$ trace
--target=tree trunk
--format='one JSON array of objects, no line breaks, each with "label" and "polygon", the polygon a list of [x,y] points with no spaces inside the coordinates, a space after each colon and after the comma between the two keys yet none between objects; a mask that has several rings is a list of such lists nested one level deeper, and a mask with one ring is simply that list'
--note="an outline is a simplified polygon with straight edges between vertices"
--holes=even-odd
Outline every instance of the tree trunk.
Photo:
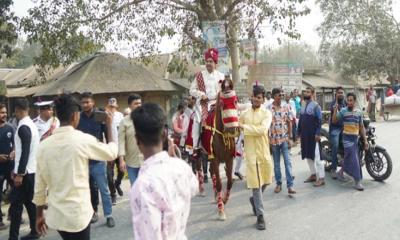
[{"label": "tree trunk", "polygon": [[235,84],[239,83],[241,79],[240,78],[239,70],[240,66],[239,53],[239,49],[237,37],[237,26],[230,26],[228,32],[229,30],[229,38],[230,38],[228,42],[229,53],[231,58],[232,68],[232,79]]}]

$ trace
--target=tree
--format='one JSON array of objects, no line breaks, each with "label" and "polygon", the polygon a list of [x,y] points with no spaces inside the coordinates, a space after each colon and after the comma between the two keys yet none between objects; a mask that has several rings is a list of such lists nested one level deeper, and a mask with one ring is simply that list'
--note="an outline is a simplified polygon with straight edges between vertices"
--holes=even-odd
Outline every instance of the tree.
[{"label": "tree", "polygon": [[1,0],[0,3],[0,61],[4,56],[5,55],[7,57],[11,57],[13,50],[12,46],[14,45],[16,41],[18,36],[16,27],[17,21],[18,20],[10,10],[10,6],[12,5],[13,1],[11,0]]},{"label": "tree", "polygon": [[319,29],[322,40],[320,47],[320,52],[324,58],[325,64],[332,64],[338,70],[343,71],[346,75],[366,76],[367,78],[376,77],[387,74],[392,80],[396,75],[399,79],[400,52],[400,24],[393,15],[392,1],[388,0],[320,0],[319,3],[324,16],[324,20]]},{"label": "tree", "polygon": [[321,67],[320,61],[319,57],[313,47],[305,43],[292,43],[288,41],[282,44],[279,48],[273,49],[268,49],[264,48],[260,55],[260,59],[264,62],[279,63],[294,63],[303,64],[306,68],[308,67],[313,68],[317,67]]},{"label": "tree", "polygon": [[[309,9],[303,5],[304,0],[278,0],[272,3],[267,0],[118,0],[94,0],[90,1],[76,0],[39,0],[37,6],[29,11],[30,16],[22,20],[22,25],[28,36],[28,40],[41,43],[43,51],[42,55],[37,59],[37,63],[42,66],[49,65],[56,67],[60,64],[68,64],[75,60],[78,54],[89,53],[93,51],[93,45],[108,45],[123,41],[129,43],[135,56],[145,57],[158,52],[158,45],[163,37],[171,37],[178,36],[180,41],[180,50],[194,53],[193,57],[198,57],[206,47],[201,35],[203,21],[213,21],[220,20],[226,22],[228,46],[233,66],[233,79],[238,80],[239,55],[238,42],[239,38],[252,38],[260,36],[260,25],[268,21],[275,29],[283,32],[292,37],[298,37],[299,33],[295,29],[295,18],[308,13]],[[82,40],[86,38],[90,38],[91,43]]]},{"label": "tree", "polygon": [[0,67],[13,68],[26,68],[34,64],[34,58],[39,56],[41,51],[41,49],[39,44],[30,44],[25,42],[21,40],[19,40],[17,44],[13,48],[14,53],[11,57],[5,58],[0,62]]}]

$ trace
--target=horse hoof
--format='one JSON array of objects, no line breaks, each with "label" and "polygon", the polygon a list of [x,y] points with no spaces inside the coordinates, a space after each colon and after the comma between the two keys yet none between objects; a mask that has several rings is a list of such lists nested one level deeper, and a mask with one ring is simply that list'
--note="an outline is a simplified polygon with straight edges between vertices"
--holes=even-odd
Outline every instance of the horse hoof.
[{"label": "horse hoof", "polygon": [[218,212],[218,220],[221,221],[225,221],[226,220],[226,216],[224,212]]},{"label": "horse hoof", "polygon": [[201,192],[200,192],[196,195],[199,197],[206,197],[206,195],[205,191]]}]

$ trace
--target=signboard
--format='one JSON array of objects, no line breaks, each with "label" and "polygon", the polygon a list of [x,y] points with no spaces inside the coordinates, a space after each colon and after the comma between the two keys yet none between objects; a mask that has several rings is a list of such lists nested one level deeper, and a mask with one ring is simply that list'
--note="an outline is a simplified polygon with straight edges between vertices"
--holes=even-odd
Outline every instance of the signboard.
[{"label": "signboard", "polygon": [[5,96],[7,92],[7,90],[5,80],[0,80],[0,96]]},{"label": "signboard", "polygon": [[255,39],[245,39],[247,40],[242,40],[240,43],[241,63],[242,67],[243,66],[255,65],[256,63],[257,42],[257,40]]},{"label": "signboard", "polygon": [[303,65],[301,64],[272,64],[263,63],[255,65],[249,66],[249,73],[248,88],[256,81],[263,83],[266,89],[270,91],[274,88],[282,88],[286,92],[290,92],[296,89],[301,90],[302,85]]},{"label": "signboard", "polygon": [[276,87],[280,87],[286,92],[290,92],[294,90],[295,89],[301,89],[302,83],[302,81],[303,65],[299,64],[275,64],[277,65],[272,65],[272,83],[271,81],[272,88]]},{"label": "signboard", "polygon": [[217,48],[219,55],[218,66],[218,70],[223,73],[229,73],[229,54],[226,39],[226,30],[225,26],[224,21],[202,21],[203,33],[203,37],[205,41],[208,48]]}]

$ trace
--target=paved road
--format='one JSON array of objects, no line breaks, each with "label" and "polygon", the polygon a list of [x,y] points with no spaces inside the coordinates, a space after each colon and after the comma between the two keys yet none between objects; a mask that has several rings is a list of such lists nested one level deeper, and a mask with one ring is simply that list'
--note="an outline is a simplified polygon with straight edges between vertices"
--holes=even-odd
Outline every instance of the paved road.
[{"label": "paved road", "polygon": [[[261,232],[255,229],[254,225],[256,220],[252,215],[248,199],[250,192],[246,190],[244,182],[235,181],[231,199],[226,208],[228,220],[224,222],[216,221],[216,206],[212,204],[211,185],[207,186],[208,196],[204,198],[194,198],[187,230],[188,239],[197,240],[223,240],[242,239],[263,240],[267,239],[271,240],[320,239],[328,240],[340,239],[365,240],[386,239],[400,239],[400,173],[398,159],[400,159],[399,136],[400,130],[400,119],[395,119],[389,122],[374,124],[377,128],[378,144],[385,146],[392,157],[394,164],[394,169],[391,177],[384,183],[379,183],[372,180],[366,171],[364,171],[365,192],[358,192],[352,189],[352,183],[340,183],[327,178],[327,186],[317,189],[308,184],[304,184],[303,180],[308,176],[308,167],[297,154],[299,150],[294,148],[293,165],[296,178],[296,189],[298,193],[295,198],[289,198],[286,194],[286,189],[280,194],[273,193],[273,187],[269,187],[264,195],[264,200],[266,211],[267,230]],[[106,228],[104,219],[92,227],[92,239],[101,240],[111,239],[118,240],[133,239],[132,235],[129,204],[125,195],[114,209],[114,214],[117,226],[113,229]],[[60,239],[53,230],[43,239],[52,240]],[[2,231],[0,235],[0,239],[7,239],[7,232]],[[22,234],[28,232],[27,225],[23,225]],[[124,188],[128,188],[126,181]]]}]

